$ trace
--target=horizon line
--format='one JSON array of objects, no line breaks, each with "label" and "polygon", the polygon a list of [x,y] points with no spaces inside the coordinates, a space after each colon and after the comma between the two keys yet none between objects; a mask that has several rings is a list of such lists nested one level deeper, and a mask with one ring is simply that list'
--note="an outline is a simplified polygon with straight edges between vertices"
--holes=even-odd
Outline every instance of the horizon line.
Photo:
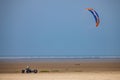
[{"label": "horizon line", "polygon": [[61,59],[59,58],[63,59],[67,59],[65,58],[72,59],[78,59],[76,58],[81,59],[120,59],[120,56],[32,56],[34,57],[30,56],[25,56],[27,57],[23,56],[19,57],[17,56],[15,57],[11,56],[7,57],[3,56],[4,57],[0,57],[0,59],[46,59],[44,58],[53,59]]}]

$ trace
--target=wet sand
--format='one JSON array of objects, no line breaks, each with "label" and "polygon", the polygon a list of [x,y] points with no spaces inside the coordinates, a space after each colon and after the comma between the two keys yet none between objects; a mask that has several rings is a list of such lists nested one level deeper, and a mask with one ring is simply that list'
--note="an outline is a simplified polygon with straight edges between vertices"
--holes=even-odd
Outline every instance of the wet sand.
[{"label": "wet sand", "polygon": [[1,59],[0,64],[0,73],[21,73],[22,68],[23,69],[28,65],[29,65],[31,69],[36,69],[40,72],[38,73],[45,72],[87,72],[102,71],[120,71],[120,61],[118,60],[114,60],[98,61],[93,60],[89,61],[91,60],[86,61],[74,60],[62,60],[64,61],[57,60],[59,61],[55,60],[48,60],[44,61],[40,60],[34,61],[36,60],[18,60],[18,61],[16,60],[12,61],[14,60],[9,61],[11,60],[3,61]]}]

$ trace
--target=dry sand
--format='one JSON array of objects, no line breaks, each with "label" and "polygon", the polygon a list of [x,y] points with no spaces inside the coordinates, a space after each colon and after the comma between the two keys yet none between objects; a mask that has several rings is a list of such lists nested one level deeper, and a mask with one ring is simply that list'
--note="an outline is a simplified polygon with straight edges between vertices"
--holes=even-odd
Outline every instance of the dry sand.
[{"label": "dry sand", "polygon": [[9,73],[5,74],[1,73],[0,76],[0,80],[120,80],[120,72],[68,72],[70,73],[66,72],[68,73],[46,73],[32,74],[27,74],[15,73],[17,74],[13,73]]}]

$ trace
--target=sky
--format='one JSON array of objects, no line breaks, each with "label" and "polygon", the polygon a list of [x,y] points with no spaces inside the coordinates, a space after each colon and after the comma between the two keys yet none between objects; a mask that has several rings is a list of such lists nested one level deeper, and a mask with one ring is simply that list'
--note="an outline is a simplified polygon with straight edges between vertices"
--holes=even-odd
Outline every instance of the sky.
[{"label": "sky", "polygon": [[[0,57],[19,56],[120,56],[120,8],[120,0],[0,0]],[[100,25],[96,28],[95,24],[95,20],[93,16],[90,12],[85,9],[87,8],[92,8],[96,10],[99,15],[100,19]]]}]

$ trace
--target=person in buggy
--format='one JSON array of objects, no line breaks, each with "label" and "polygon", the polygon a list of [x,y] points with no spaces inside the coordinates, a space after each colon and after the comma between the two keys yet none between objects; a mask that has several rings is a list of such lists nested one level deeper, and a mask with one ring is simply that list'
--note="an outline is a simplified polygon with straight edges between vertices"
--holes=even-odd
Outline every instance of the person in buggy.
[{"label": "person in buggy", "polygon": [[22,73],[37,73],[39,71],[36,69],[32,69],[34,70],[30,69],[30,66],[26,66],[26,68],[22,70]]}]

